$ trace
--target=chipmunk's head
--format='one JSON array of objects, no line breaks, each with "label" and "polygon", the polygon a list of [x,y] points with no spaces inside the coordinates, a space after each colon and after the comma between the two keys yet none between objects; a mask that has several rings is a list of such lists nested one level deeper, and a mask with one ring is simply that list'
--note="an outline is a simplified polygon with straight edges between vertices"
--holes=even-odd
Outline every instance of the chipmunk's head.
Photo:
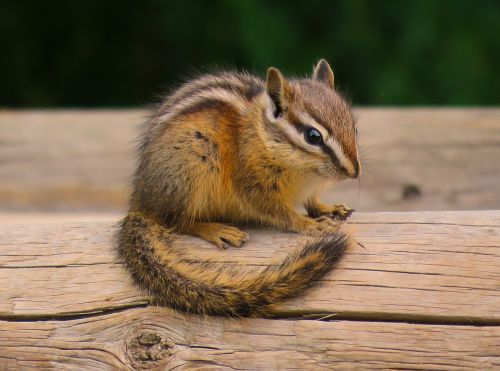
[{"label": "chipmunk's head", "polygon": [[346,102],[334,89],[334,74],[328,63],[323,59],[318,62],[313,71],[312,78],[292,80],[286,80],[280,71],[273,67],[268,70],[266,85],[266,103],[265,114],[266,130],[273,145],[273,149],[280,152],[291,166],[314,172],[322,177],[331,179],[358,178],[360,171],[360,166],[357,147],[357,129],[349,106]]}]

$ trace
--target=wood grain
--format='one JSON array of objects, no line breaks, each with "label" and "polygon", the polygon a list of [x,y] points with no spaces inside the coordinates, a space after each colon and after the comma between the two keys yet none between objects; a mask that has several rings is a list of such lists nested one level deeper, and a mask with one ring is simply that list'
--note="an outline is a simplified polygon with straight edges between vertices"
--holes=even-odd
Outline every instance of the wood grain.
[{"label": "wood grain", "polygon": [[[500,323],[500,211],[479,211],[475,212],[363,213],[353,216],[351,224],[355,237],[364,247],[354,245],[343,258],[336,269],[324,279],[319,287],[309,290],[307,294],[278,308],[277,314],[283,316],[323,315],[334,312],[343,318],[369,318],[429,321],[433,322]],[[45,317],[104,311],[147,304],[147,296],[133,285],[121,262],[117,260],[113,251],[115,222],[47,222],[15,223],[0,225],[0,316],[6,318]],[[307,237],[271,231],[250,230],[251,240],[242,248],[219,251],[199,239],[183,236],[175,242],[180,246],[189,247],[194,259],[210,256],[222,262],[231,261],[238,262],[245,266],[262,267],[282,258],[291,250],[302,245]]]},{"label": "wood grain", "polygon": [[[449,210],[500,209],[500,109],[360,108],[354,110],[358,118],[363,167],[361,186],[355,181],[348,181],[327,192],[324,197],[331,202],[344,202],[361,211]],[[144,120],[145,110],[74,110],[52,111],[0,111],[0,210],[51,211],[124,211],[129,190],[127,184],[134,167],[134,147],[139,125]]]},{"label": "wood grain", "polygon": [[[97,214],[94,221],[89,213],[79,221],[78,215],[54,216],[32,214],[24,220],[18,215],[12,219],[4,212],[0,229],[0,369],[86,369],[97,370],[130,369],[246,369],[250,370],[287,369],[331,369],[494,370],[500,367],[500,211],[469,211],[465,212],[363,213],[353,216],[350,223],[355,239],[364,245],[351,247],[335,270],[302,297],[281,305],[271,319],[230,319],[189,315],[148,305],[148,297],[133,285],[128,274],[113,252],[116,216]],[[209,255],[221,262],[233,261],[253,269],[263,267],[305,242],[306,237],[270,231],[250,230],[251,240],[243,248],[219,251],[195,238],[180,236],[175,244],[191,247],[192,257]]]},{"label": "wood grain", "polygon": [[491,370],[500,368],[500,327],[455,326],[343,321],[246,319],[240,320],[186,316],[164,308],[151,307],[64,321],[24,322],[0,321],[0,364],[5,369],[24,369],[39,368],[107,370],[116,369],[160,368],[168,370],[177,369],[235,369],[262,370],[279,369],[312,370],[323,369],[360,370],[386,369],[439,370]]}]

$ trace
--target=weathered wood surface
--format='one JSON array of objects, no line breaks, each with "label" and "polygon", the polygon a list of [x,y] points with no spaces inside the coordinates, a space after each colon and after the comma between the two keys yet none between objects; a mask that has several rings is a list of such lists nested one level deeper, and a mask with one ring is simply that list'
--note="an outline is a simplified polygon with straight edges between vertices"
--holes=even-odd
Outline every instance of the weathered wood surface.
[{"label": "weathered wood surface", "polygon": [[[323,367],[341,369],[494,369],[500,366],[500,211],[462,212],[386,213],[361,213],[353,217],[351,224],[355,237],[364,247],[352,246],[332,273],[302,297],[281,305],[273,319],[226,319],[183,315],[164,308],[148,307],[146,295],[135,287],[112,251],[115,219],[85,222],[56,220],[36,221],[34,216],[28,221],[3,222],[0,226],[0,362],[6,368],[50,367],[107,369],[161,366],[165,368],[216,368],[261,369],[280,368],[315,369]],[[192,246],[193,254],[209,254],[222,262],[234,261],[251,266],[263,266],[303,243],[306,237],[269,231],[251,231],[251,240],[243,248],[219,251],[195,238],[182,237],[175,243]]]},{"label": "weathered wood surface", "polygon": [[65,321],[44,321],[0,322],[0,362],[5,368],[20,369],[34,368],[81,369],[107,370],[112,369],[136,369],[140,367],[161,367],[165,369],[212,369],[263,370],[282,369],[305,370],[331,369],[366,370],[380,369],[433,370],[492,370],[500,368],[500,326],[488,327],[408,324],[355,321],[342,321],[246,319],[240,320],[187,316],[175,313],[168,309],[152,307]]},{"label": "weathered wood surface", "polygon": [[[361,151],[365,159],[360,191],[357,181],[349,181],[326,193],[326,199],[332,202],[345,202],[359,210],[370,211],[500,209],[500,109],[439,109],[361,108],[355,110],[358,119]],[[134,166],[133,150],[139,124],[143,121],[145,112],[140,110],[10,111],[0,111],[0,210],[52,210],[123,211],[128,192],[127,185]]]},{"label": "weathered wood surface", "polygon": [[[343,312],[347,316],[363,312],[391,316],[432,316],[446,321],[448,317],[465,316],[469,321],[490,319],[500,322],[500,211],[495,211],[471,212],[381,213],[357,214],[350,223],[355,232],[356,238],[365,248],[353,246],[340,263],[334,273],[325,278],[321,286],[311,290],[304,297],[288,303],[280,309],[279,314]],[[116,221],[104,222],[17,223],[0,226],[0,242],[2,249],[0,276],[0,315],[16,317],[60,315],[113,309],[125,306],[134,306],[146,303],[146,297],[131,284],[127,273],[116,259],[112,246]],[[251,239],[243,248],[219,251],[209,244],[197,238],[182,236],[175,242],[180,246],[189,246],[194,258],[210,256],[221,261],[231,261],[252,266],[264,266],[285,256],[289,251],[304,244],[306,237],[272,231],[250,231]]]}]

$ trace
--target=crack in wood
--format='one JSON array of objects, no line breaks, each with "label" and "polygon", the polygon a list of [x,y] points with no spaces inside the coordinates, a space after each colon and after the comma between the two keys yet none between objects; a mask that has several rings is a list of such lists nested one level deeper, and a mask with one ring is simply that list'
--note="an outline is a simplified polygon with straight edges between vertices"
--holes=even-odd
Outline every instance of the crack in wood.
[{"label": "crack in wood", "polygon": [[409,323],[407,324],[430,325],[459,326],[490,327],[500,326],[500,319],[493,318],[454,316],[440,316],[434,315],[430,316],[394,313],[388,312],[344,312],[330,313],[326,312],[310,313],[302,312],[298,310],[280,314],[271,318],[294,320],[303,319],[325,321],[342,321],[365,322]]},{"label": "crack in wood", "polygon": [[142,303],[133,303],[122,305],[115,305],[111,308],[99,308],[91,311],[73,312],[49,314],[10,314],[0,313],[0,321],[13,322],[29,322],[52,321],[68,321],[96,317],[115,313],[119,313],[130,310],[148,307],[147,301]]},{"label": "crack in wood", "polygon": [[[500,326],[500,319],[492,318],[477,317],[424,315],[417,315],[386,312],[332,312],[309,310],[310,311],[292,310],[275,312],[269,319],[294,320],[335,321],[374,322],[403,323],[426,325],[474,326],[477,327]],[[50,315],[4,315],[0,314],[0,321],[13,322],[70,321],[108,315],[133,310],[150,307],[147,303],[135,305],[127,305],[119,308],[103,309],[99,311]],[[200,318],[211,318],[204,316],[200,316]]]}]

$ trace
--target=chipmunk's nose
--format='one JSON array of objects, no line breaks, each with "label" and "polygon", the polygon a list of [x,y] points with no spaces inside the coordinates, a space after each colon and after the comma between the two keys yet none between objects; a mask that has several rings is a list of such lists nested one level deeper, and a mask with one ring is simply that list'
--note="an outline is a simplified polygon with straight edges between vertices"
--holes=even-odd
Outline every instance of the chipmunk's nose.
[{"label": "chipmunk's nose", "polygon": [[354,179],[359,177],[361,171],[361,167],[360,163],[358,159],[356,159],[353,163],[353,171],[349,173],[349,176]]}]

